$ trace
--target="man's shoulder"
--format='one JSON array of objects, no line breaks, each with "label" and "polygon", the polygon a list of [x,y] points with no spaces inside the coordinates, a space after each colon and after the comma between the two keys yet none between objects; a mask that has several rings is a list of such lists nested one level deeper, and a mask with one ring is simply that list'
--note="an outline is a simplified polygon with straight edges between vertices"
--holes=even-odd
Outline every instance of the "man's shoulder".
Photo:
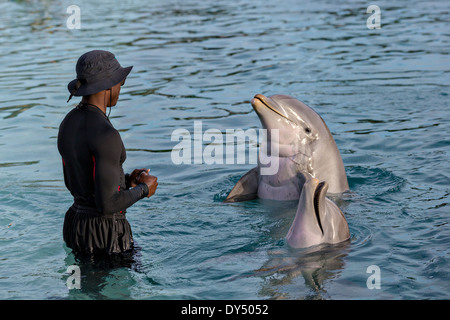
[{"label": "man's shoulder", "polygon": [[93,140],[101,142],[105,142],[110,140],[118,142],[122,142],[119,132],[113,126],[110,122],[105,119],[97,119],[93,121],[89,121],[88,125],[89,135]]}]

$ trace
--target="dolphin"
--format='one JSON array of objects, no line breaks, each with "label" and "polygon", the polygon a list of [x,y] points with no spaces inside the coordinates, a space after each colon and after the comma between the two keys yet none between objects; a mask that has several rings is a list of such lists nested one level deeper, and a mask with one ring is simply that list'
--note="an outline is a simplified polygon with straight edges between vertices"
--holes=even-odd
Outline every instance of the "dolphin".
[{"label": "dolphin", "polygon": [[[267,130],[269,136],[274,129],[278,129],[278,143],[274,143],[271,138],[261,142],[258,160],[258,165],[245,174],[236,184],[227,197],[224,202],[231,202],[244,201],[259,198],[275,200],[298,200],[300,196],[303,185],[307,179],[306,173],[322,181],[327,181],[329,185],[328,193],[341,193],[349,189],[348,182],[343,162],[335,141],[323,119],[311,108],[293,97],[286,95],[275,95],[268,97],[258,94],[250,101],[261,122],[263,128]],[[268,163],[267,159],[277,160],[279,170],[273,174],[262,174],[261,169]],[[275,148],[278,152],[278,156],[273,155]]]},{"label": "dolphin", "polygon": [[287,242],[291,248],[305,248],[323,243],[334,244],[350,239],[350,235],[347,222],[342,212],[336,205],[336,204],[326,197],[326,193],[329,186],[327,182],[319,182],[317,178],[312,178],[304,183],[295,217],[286,237]]}]

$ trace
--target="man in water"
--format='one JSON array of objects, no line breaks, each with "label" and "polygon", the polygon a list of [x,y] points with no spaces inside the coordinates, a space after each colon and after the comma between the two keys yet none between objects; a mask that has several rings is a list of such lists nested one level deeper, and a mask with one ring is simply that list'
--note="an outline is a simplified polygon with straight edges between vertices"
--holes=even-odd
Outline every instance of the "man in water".
[{"label": "man in water", "polygon": [[68,84],[69,96],[82,96],[81,102],[66,115],[59,128],[58,141],[58,149],[62,157],[64,178],[66,186],[74,198],[74,202],[65,215],[63,230],[64,241],[74,252],[82,254],[105,253],[109,255],[131,251],[134,243],[130,226],[125,215],[126,209],[142,198],[152,196],[158,187],[157,178],[148,174],[148,169],[136,169],[130,174],[124,174],[122,166],[126,158],[126,152],[120,134],[113,126],[106,115],[106,108],[115,106],[118,100],[121,88],[132,67],[122,68],[112,52],[95,50],[83,54],[79,59],[76,66],[77,78]]}]

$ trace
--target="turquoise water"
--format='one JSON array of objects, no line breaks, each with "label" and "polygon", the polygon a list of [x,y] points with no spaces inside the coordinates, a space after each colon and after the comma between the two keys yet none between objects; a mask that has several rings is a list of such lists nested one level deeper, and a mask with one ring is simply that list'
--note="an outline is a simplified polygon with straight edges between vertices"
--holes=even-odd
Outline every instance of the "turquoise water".
[{"label": "turquoise water", "polygon": [[[67,8],[72,1],[9,1],[0,3],[0,121],[0,299],[450,299],[449,262],[449,187],[450,113],[449,2],[378,1],[381,12],[381,29],[369,30],[366,25],[368,1],[145,1],[76,1],[81,10],[81,29],[67,29]],[[283,241],[295,213],[295,204],[267,203],[259,200],[227,205],[221,201],[252,164],[172,164],[172,131],[181,128],[193,133],[195,120],[202,121],[203,129],[260,129],[260,122],[249,103],[255,93],[293,95],[315,109],[326,121],[341,152],[352,192],[335,199],[347,217],[352,238],[348,244],[294,252]],[[64,185],[56,140],[59,123],[78,100],[67,102],[66,84],[75,77],[75,64],[80,55],[93,48],[113,51],[123,66],[135,65],[110,119],[121,135],[127,150],[126,171],[146,166],[160,179],[156,196],[136,203],[127,213],[136,241],[141,248],[131,267],[105,268],[77,261],[62,240],[63,217],[72,200]],[[81,267],[81,289],[68,289],[66,268],[75,264]],[[372,265],[380,267],[380,289],[369,289],[367,268]]]}]

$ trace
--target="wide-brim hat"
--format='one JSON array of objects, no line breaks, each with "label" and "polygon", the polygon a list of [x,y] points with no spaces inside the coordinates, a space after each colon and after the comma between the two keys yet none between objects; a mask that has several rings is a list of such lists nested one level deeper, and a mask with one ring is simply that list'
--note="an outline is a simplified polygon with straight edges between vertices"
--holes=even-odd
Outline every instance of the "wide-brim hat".
[{"label": "wide-brim hat", "polygon": [[70,82],[67,87],[71,95],[69,99],[73,96],[85,96],[97,93],[110,88],[125,80],[133,67],[133,66],[122,68],[114,54],[108,51],[100,50],[93,50],[82,55],[78,60],[76,67],[77,78]]}]

